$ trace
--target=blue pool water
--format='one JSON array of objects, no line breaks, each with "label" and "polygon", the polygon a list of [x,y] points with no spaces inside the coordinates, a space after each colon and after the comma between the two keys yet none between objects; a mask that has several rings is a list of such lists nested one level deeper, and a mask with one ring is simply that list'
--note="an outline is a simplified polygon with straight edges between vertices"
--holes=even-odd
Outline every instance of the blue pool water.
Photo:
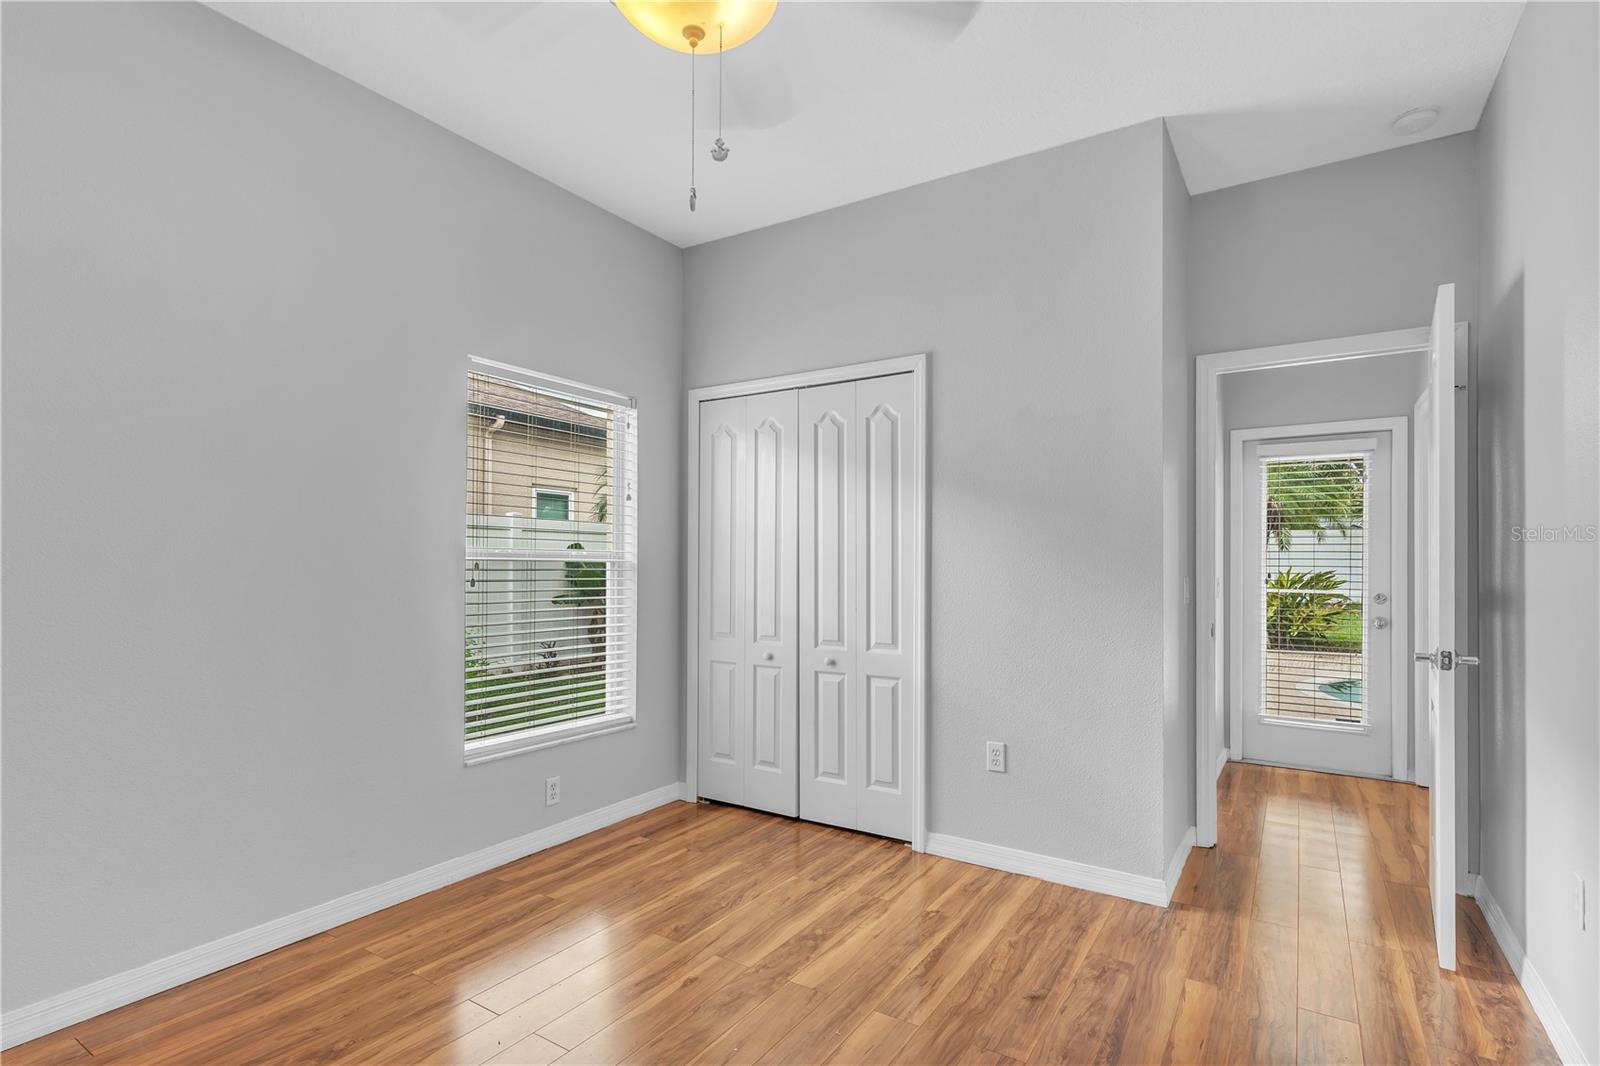
[{"label": "blue pool water", "polygon": [[1320,692],[1332,698],[1345,702],[1354,704],[1362,702],[1362,692],[1363,684],[1361,679],[1344,679],[1319,684],[1317,688]]}]

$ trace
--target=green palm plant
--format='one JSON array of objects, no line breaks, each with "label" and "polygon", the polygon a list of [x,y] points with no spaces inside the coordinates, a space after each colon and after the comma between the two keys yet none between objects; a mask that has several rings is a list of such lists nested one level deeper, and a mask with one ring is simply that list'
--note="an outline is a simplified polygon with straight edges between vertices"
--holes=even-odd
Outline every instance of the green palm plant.
[{"label": "green palm plant", "polygon": [[[603,657],[606,632],[607,563],[595,560],[572,560],[563,564],[566,590],[551,598],[554,604],[577,608],[587,613],[586,638],[592,649],[591,657],[597,660]],[[568,544],[568,550],[584,551],[582,543]]]},{"label": "green palm plant", "polygon": [[1344,587],[1344,582],[1333,570],[1299,571],[1289,568],[1266,577],[1266,631],[1269,648],[1303,648],[1322,645],[1328,641],[1332,630],[1346,612],[1352,609],[1351,599],[1338,591]]},{"label": "green palm plant", "polygon": [[1267,463],[1266,474],[1266,530],[1280,551],[1289,551],[1294,531],[1311,532],[1320,543],[1330,531],[1346,535],[1362,526],[1365,510],[1366,467],[1363,460],[1350,458]]}]

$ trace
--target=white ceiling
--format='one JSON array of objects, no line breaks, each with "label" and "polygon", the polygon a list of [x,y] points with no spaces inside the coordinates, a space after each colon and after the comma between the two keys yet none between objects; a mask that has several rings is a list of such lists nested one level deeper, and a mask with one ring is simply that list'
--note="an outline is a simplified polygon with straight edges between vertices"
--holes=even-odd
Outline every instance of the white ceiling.
[{"label": "white ceiling", "polygon": [[[1522,9],[1516,3],[825,3],[785,0],[759,38],[726,56],[728,162],[714,164],[707,153],[715,131],[716,61],[699,59],[700,123],[696,160],[699,210],[688,212],[688,58],[648,42],[609,3],[214,3],[220,12],[677,245],[702,243],[1165,115],[1190,191],[1198,193],[1474,128]],[[1443,109],[1436,126],[1408,140],[1387,128],[1402,110],[1431,105]]]}]

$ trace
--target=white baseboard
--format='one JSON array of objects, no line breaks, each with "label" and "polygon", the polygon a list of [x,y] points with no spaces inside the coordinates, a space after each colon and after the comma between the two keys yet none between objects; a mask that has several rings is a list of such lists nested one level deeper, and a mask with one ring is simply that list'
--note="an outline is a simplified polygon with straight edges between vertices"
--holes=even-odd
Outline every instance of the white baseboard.
[{"label": "white baseboard", "polygon": [[1478,901],[1492,932],[1521,984],[1563,1063],[1579,1065],[1589,1063],[1581,1045],[1511,927],[1509,922],[1481,876],[1474,875],[1474,896]]},{"label": "white baseboard", "polygon": [[1168,862],[1165,878],[1166,897],[1162,905],[1169,904],[1182,874],[1191,851],[1196,844],[1197,835],[1195,827],[1191,826],[1186,830],[1185,834]]},{"label": "white baseboard", "polygon": [[533,832],[367,888],[13,1010],[0,1017],[0,1048],[8,1048],[260,955],[382,909],[575,838],[668,803],[680,800],[687,790],[680,781],[630,798]]},{"label": "white baseboard", "polygon": [[986,867],[1039,878],[1051,882],[1165,907],[1171,896],[1162,878],[1138,875],[1070,860],[938,833],[929,833],[927,839],[927,853]]},{"label": "white baseboard", "polygon": [[1231,753],[1227,747],[1219,751],[1215,769],[1215,776],[1219,778],[1231,756],[1237,758],[1236,753]]}]

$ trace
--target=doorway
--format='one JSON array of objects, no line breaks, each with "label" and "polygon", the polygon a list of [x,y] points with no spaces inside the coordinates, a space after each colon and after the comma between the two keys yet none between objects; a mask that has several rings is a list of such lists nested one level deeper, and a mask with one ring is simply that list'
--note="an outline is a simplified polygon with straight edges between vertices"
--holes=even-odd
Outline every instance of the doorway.
[{"label": "doorway", "polygon": [[920,851],[924,843],[926,446],[923,357],[913,357],[691,391],[688,411],[691,466],[689,532],[687,775],[691,795],[908,841]]},{"label": "doorway", "polygon": [[[1227,535],[1229,446],[1223,384],[1260,377],[1257,371],[1326,367],[1346,362],[1390,365],[1392,356],[1422,356],[1419,396],[1426,395],[1427,427],[1418,452],[1427,473],[1414,507],[1426,515],[1426,533],[1416,552],[1415,567],[1426,568],[1425,601],[1418,613],[1427,621],[1416,646],[1393,658],[1426,673],[1426,731],[1426,745],[1419,742],[1416,760],[1429,762],[1432,776],[1426,793],[1428,883],[1439,966],[1453,970],[1456,956],[1455,894],[1469,883],[1461,835],[1469,832],[1457,783],[1459,764],[1471,766],[1470,748],[1457,739],[1471,734],[1471,683],[1457,685],[1457,667],[1479,661],[1458,646],[1458,634],[1470,638],[1475,608],[1470,487],[1473,483],[1472,374],[1467,325],[1455,318],[1455,286],[1448,283],[1437,288],[1430,324],[1424,328],[1199,356],[1196,360],[1196,502],[1197,634],[1202,646],[1196,669],[1196,843],[1204,847],[1218,844],[1218,779],[1231,758],[1243,753],[1232,746],[1243,725],[1230,734],[1229,665],[1240,642],[1229,639],[1230,541]],[[1391,686],[1391,698],[1420,687],[1408,681]],[[1301,389],[1297,398],[1321,400],[1324,394]],[[1407,730],[1390,728],[1391,740],[1397,746]],[[1391,775],[1401,780],[1401,760],[1392,760]],[[1242,557],[1231,560],[1232,573],[1243,572]],[[1363,662],[1362,682],[1370,680],[1370,662]],[[1333,425],[1325,435],[1358,429]],[[1406,404],[1407,419],[1422,408]],[[1366,630],[1362,655],[1370,658]],[[1351,781],[1348,777],[1329,775],[1331,781]],[[1269,639],[1262,628],[1263,654]],[[1390,588],[1391,600],[1402,584]]]},{"label": "doorway", "polygon": [[1404,640],[1408,632],[1407,427],[1404,419],[1377,419],[1331,425],[1235,430],[1232,434],[1229,601],[1229,707],[1232,756],[1247,761],[1371,777],[1405,777],[1409,713]]}]

